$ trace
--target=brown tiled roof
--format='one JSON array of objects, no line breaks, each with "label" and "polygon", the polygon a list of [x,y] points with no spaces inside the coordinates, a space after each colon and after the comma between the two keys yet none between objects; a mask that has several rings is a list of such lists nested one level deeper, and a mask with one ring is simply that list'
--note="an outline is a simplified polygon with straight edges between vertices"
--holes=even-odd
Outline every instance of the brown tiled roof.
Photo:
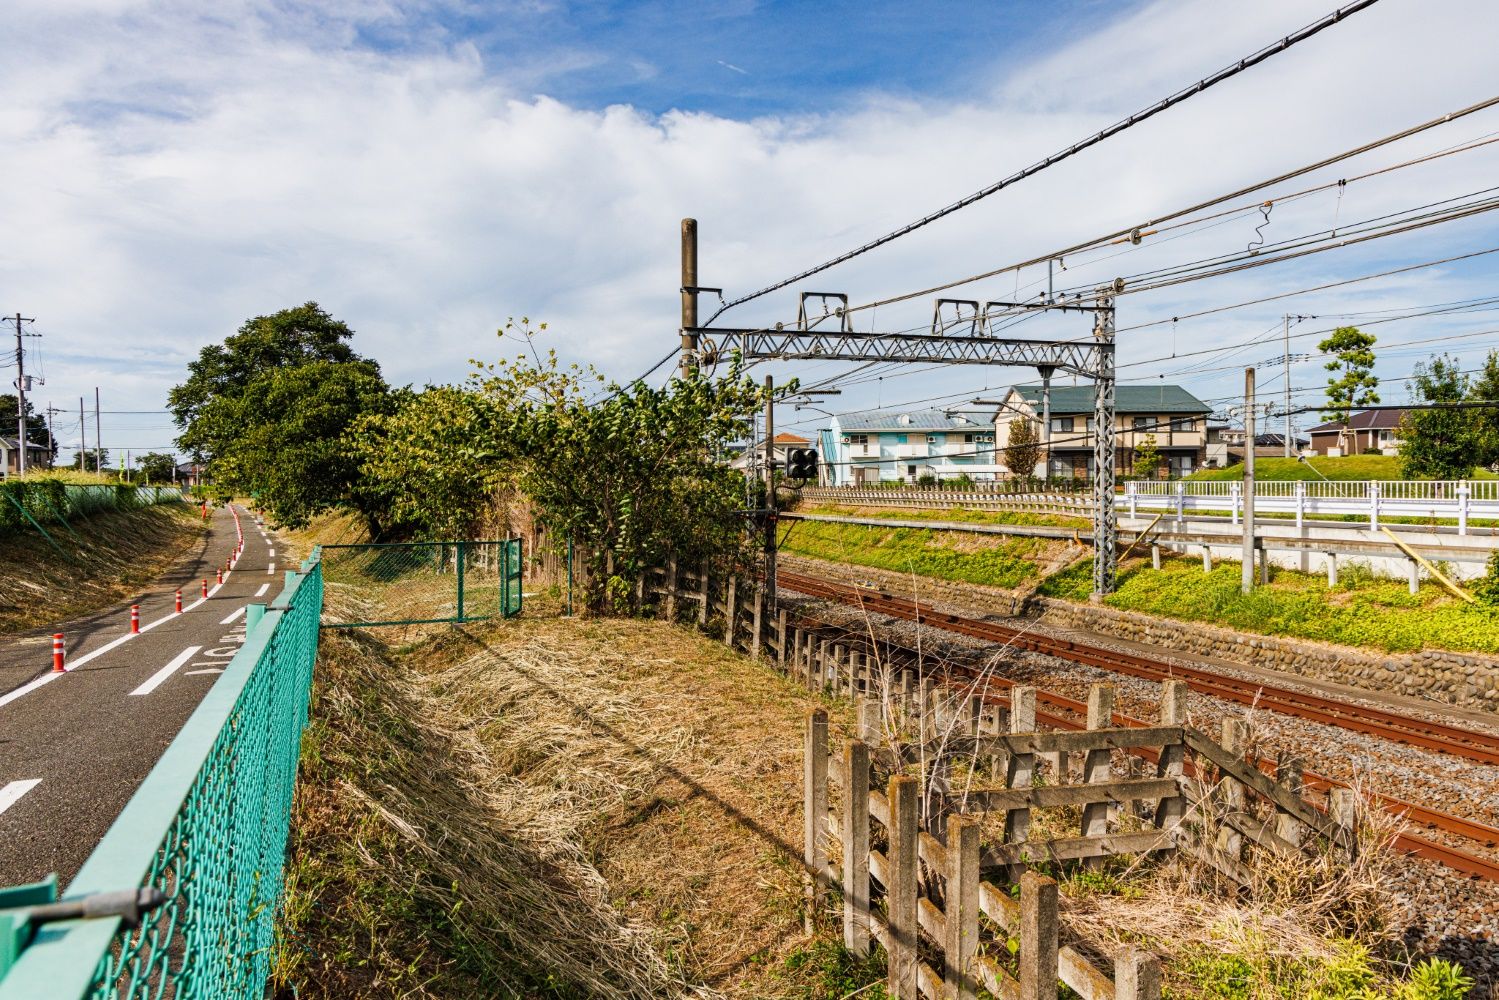
[{"label": "brown tiled roof", "polygon": [[[1348,423],[1348,428],[1357,431],[1363,430],[1394,429],[1399,427],[1408,411],[1404,409],[1392,410],[1364,410],[1353,413]],[[1334,433],[1345,428],[1341,422],[1329,422],[1310,429],[1309,433]]]}]

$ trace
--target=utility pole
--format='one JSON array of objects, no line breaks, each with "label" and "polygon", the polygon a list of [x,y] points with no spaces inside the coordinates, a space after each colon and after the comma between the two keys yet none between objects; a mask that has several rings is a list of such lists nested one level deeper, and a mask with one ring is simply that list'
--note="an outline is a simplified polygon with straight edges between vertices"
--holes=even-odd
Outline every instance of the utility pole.
[{"label": "utility pole", "polygon": [[18,376],[15,383],[17,390],[18,424],[18,433],[17,437],[19,450],[18,473],[22,478],[26,475],[28,463],[28,447],[26,397],[26,377],[24,367],[24,357],[22,324],[33,320],[23,317],[19,312],[13,317],[16,340],[16,360],[18,371]]},{"label": "utility pole", "polygon": [[96,454],[96,470],[102,477],[102,435],[100,417],[99,387],[96,387],[95,393],[96,397],[96,440],[95,444]]},{"label": "utility pole", "polygon": [[47,416],[48,446],[48,468],[55,467],[56,441],[54,429],[54,417],[59,411],[49,402],[46,410]]},{"label": "utility pole", "polygon": [[697,355],[699,336],[695,331],[698,325],[698,306],[697,297],[698,275],[698,255],[697,220],[685,217],[681,222],[681,317],[682,321],[680,373],[684,379],[696,372],[698,364]]},{"label": "utility pole", "polygon": [[1245,371],[1245,461],[1242,491],[1243,505],[1243,530],[1241,592],[1248,595],[1254,587],[1255,569],[1254,505],[1255,415],[1255,369],[1249,366]]},{"label": "utility pole", "polygon": [[[1050,384],[1056,368],[1050,365],[1038,366],[1038,372],[1042,379],[1042,412],[1041,416],[1042,466],[1042,480],[1049,480],[1051,473],[1051,428],[1050,405]],[[1034,468],[1029,472],[1034,476]],[[1011,469],[1012,474],[1016,471]]]},{"label": "utility pole", "polygon": [[84,397],[80,397],[80,444],[78,452],[80,472],[86,472],[86,460],[87,452],[85,406]]},{"label": "utility pole", "polygon": [[776,506],[773,444],[774,434],[774,389],[773,376],[765,375],[765,439],[768,444],[764,472],[766,488],[766,503],[764,543],[765,565],[765,583],[770,612],[774,613],[777,608],[777,534],[778,530]]},{"label": "utility pole", "polygon": [[1293,458],[1291,400],[1291,377],[1290,373],[1291,359],[1289,348],[1289,325],[1291,317],[1287,313],[1283,318],[1283,342],[1285,389],[1284,398],[1285,403],[1284,432],[1284,458]]}]

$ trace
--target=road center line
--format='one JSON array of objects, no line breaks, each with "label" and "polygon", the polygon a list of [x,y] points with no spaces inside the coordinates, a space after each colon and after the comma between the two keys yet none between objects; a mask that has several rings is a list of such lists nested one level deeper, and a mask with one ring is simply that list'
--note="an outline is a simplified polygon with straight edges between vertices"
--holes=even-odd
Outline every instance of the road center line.
[{"label": "road center line", "polygon": [[170,676],[191,659],[200,650],[202,646],[191,646],[183,651],[134,690],[130,692],[130,696],[141,696],[149,694],[167,680]]},{"label": "road center line", "polygon": [[275,551],[273,547],[268,549],[268,556],[274,557]]},{"label": "road center line", "polygon": [[257,590],[254,595],[256,597],[260,597],[266,594],[270,586],[270,583],[263,583]]},{"label": "road center line", "polygon": [[271,562],[268,567],[267,574],[272,576],[275,572],[275,563]]},{"label": "road center line", "polygon": [[246,612],[246,607],[242,606],[233,612],[220,622],[221,625],[228,625],[233,623],[239,617]]},{"label": "road center line", "polygon": [[40,784],[41,779],[25,779],[12,781],[0,788],[0,815],[5,812],[31,790]]}]

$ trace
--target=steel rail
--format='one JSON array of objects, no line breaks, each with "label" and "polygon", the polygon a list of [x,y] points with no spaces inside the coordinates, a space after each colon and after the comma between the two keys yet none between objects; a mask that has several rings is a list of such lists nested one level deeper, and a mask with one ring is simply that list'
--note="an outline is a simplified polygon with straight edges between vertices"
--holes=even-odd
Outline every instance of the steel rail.
[{"label": "steel rail", "polygon": [[[1262,707],[1279,713],[1493,765],[1499,763],[1499,737],[1443,723],[1414,718],[1383,709],[1343,704],[1333,699],[1231,677],[1198,668],[1173,664],[1065,639],[1056,639],[982,620],[921,609],[907,598],[849,587],[865,603],[898,617],[936,625],[973,637],[1017,645],[1029,651],[1056,656],[1093,667],[1150,680],[1183,679],[1194,691],[1252,707]],[[787,586],[805,592],[805,586],[822,588],[829,597],[841,586],[789,573]]]},{"label": "steel rail", "polygon": [[[911,603],[882,593],[848,585],[831,583],[792,573],[778,575],[778,585],[811,596],[859,606],[869,602],[874,610],[919,623],[931,622],[954,632],[973,634],[949,627],[948,619],[971,622],[958,616],[925,614],[909,609]],[[1499,828],[1474,820],[1375,792],[1360,791],[1367,800],[1392,816],[1445,833],[1467,839],[1491,848],[1499,844]],[[1402,832],[1394,836],[1392,845],[1406,853],[1429,860],[1475,879],[1499,882],[1499,862],[1413,833]],[[1085,715],[1088,707],[1083,703],[1049,691],[1037,690],[1038,701],[1077,715]],[[1303,773],[1303,786],[1319,791],[1352,786],[1309,770]],[[1078,720],[1048,712],[1037,712],[1037,719],[1057,729],[1084,729]],[[1127,727],[1142,727],[1150,724],[1116,711],[1112,721]],[[1007,678],[986,677],[987,683],[1009,688],[1017,683]],[[1273,770],[1273,762],[1262,758],[1251,761],[1262,770]],[[808,618],[809,623],[828,628],[829,623]],[[915,651],[884,639],[887,646]],[[896,611],[881,611],[880,603],[895,607]]]}]

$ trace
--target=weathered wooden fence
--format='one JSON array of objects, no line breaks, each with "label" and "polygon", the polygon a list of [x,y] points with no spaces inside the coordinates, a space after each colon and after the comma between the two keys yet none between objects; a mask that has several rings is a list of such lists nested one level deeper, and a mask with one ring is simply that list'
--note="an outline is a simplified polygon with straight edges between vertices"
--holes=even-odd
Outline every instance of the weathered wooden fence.
[{"label": "weathered wooden fence", "polygon": [[1101,964],[1101,947],[1063,943],[1056,881],[1036,869],[1097,866],[1107,857],[1185,851],[1228,879],[1247,885],[1254,850],[1288,853],[1356,850],[1355,795],[1348,788],[1330,792],[1326,814],[1303,799],[1299,761],[1284,761],[1273,778],[1247,761],[1243,723],[1228,719],[1219,743],[1186,725],[1186,684],[1167,681],[1155,723],[1118,725],[1112,684],[1091,688],[1083,723],[1037,710],[1037,689],[990,677],[982,684],[908,657],[872,636],[807,619],[784,608],[772,614],[757,582],[669,562],[640,580],[635,594],[643,609],[703,628],[737,650],[768,661],[812,691],[847,697],[857,705],[857,732],[833,750],[826,712],[815,709],[806,724],[804,858],[813,906],[831,889],[841,893],[844,944],[863,955],[878,941],[888,957],[890,990],[901,1000],[974,997],[980,989],[1002,998],[1055,999],[1058,979],[1086,1000],[1154,1000],[1160,996],[1160,969],[1155,957],[1132,949]]}]

